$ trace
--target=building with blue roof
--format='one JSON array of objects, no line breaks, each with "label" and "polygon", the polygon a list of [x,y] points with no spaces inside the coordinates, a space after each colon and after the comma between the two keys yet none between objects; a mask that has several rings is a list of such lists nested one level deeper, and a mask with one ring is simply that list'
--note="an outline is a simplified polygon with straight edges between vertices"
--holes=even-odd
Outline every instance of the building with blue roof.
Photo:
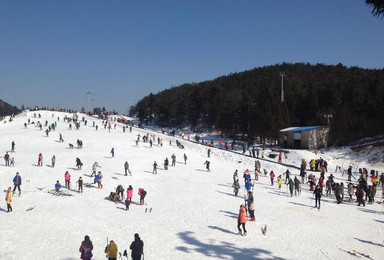
[{"label": "building with blue roof", "polygon": [[303,126],[301,127],[291,127],[280,130],[279,135],[279,145],[284,148],[303,149],[318,149],[327,147],[328,143],[328,139],[329,129],[327,126]]}]

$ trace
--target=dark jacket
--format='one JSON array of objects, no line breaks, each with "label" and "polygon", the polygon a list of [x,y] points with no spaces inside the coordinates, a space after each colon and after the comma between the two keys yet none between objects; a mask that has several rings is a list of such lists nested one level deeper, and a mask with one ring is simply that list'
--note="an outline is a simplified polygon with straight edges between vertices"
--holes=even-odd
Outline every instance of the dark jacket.
[{"label": "dark jacket", "polygon": [[139,236],[136,236],[134,241],[132,242],[130,246],[130,250],[132,250],[131,255],[133,259],[140,259],[141,255],[142,253],[143,255],[143,248],[144,244],[142,240],[141,240]]}]

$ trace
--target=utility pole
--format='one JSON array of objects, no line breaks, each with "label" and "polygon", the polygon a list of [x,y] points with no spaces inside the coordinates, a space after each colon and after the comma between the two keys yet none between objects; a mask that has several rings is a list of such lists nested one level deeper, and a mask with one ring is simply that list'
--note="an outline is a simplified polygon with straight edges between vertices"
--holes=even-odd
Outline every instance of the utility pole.
[{"label": "utility pole", "polygon": [[89,95],[92,93],[88,91],[86,94],[87,94],[87,110],[89,113]]},{"label": "utility pole", "polygon": [[284,72],[280,72],[279,76],[281,77],[281,101],[283,104],[284,100],[284,91],[283,84],[284,80],[283,80],[286,75]]}]

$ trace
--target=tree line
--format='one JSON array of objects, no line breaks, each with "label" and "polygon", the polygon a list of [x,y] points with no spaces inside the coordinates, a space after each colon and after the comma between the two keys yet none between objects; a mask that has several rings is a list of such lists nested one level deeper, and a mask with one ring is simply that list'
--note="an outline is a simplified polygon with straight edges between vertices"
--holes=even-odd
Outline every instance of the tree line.
[{"label": "tree line", "polygon": [[[193,130],[216,130],[229,137],[239,136],[248,141],[252,142],[255,137],[268,138],[277,138],[280,129],[293,126],[327,125],[329,118],[330,130],[330,143],[336,145],[343,145],[362,138],[383,134],[384,124],[384,70],[364,69],[356,67],[346,67],[341,64],[335,65],[318,64],[314,65],[301,63],[291,64],[282,64],[262,67],[217,78],[213,80],[179,86],[164,90],[156,94],[151,93],[130,108],[130,116],[136,116],[144,123],[149,123],[155,122],[161,126],[176,127],[191,126]],[[281,102],[281,72],[284,72],[284,102]]]}]

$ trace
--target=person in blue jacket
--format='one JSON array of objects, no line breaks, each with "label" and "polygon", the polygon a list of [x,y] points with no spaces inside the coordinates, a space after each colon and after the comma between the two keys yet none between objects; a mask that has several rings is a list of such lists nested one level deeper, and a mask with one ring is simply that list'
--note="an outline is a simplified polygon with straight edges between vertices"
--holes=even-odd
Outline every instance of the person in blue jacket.
[{"label": "person in blue jacket", "polygon": [[248,192],[252,190],[253,185],[251,179],[247,179],[247,181],[245,185],[246,188]]},{"label": "person in blue jacket", "polygon": [[21,193],[20,185],[22,184],[22,180],[20,176],[19,177],[19,173],[18,171],[13,179],[14,186],[13,191],[13,195],[16,189],[17,187],[19,192],[19,197]]},{"label": "person in blue jacket", "polygon": [[55,185],[56,192],[59,192],[61,187],[61,183],[60,185],[59,181],[58,179]]}]

